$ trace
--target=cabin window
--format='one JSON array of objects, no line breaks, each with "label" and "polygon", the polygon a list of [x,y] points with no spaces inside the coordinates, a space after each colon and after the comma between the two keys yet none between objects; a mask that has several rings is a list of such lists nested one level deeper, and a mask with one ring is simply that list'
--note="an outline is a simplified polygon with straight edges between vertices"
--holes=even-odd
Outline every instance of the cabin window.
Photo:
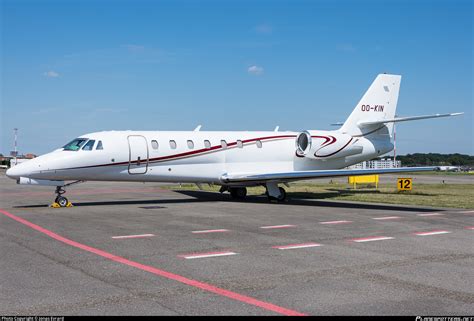
[{"label": "cabin window", "polygon": [[225,140],[221,140],[221,145],[223,149],[227,148],[227,142]]},{"label": "cabin window", "polygon": [[177,145],[175,141],[174,140],[170,140],[169,142],[171,150],[172,149],[176,149],[177,147]]},{"label": "cabin window", "polygon": [[96,150],[103,150],[103,148],[102,141],[98,141],[96,148]]},{"label": "cabin window", "polygon": [[155,150],[157,150],[159,146],[158,142],[156,140],[152,140],[151,143],[152,148]]},{"label": "cabin window", "polygon": [[82,150],[89,151],[93,150],[93,147],[95,143],[95,140],[89,140],[84,146],[82,149]]},{"label": "cabin window", "polygon": [[262,142],[259,140],[257,140],[256,143],[257,148],[262,148]]},{"label": "cabin window", "polygon": [[237,140],[237,144],[238,148],[243,148],[243,142],[241,140]]},{"label": "cabin window", "polygon": [[204,140],[204,144],[205,148],[210,149],[211,148],[211,144],[209,140]]},{"label": "cabin window", "polygon": [[85,138],[78,138],[76,139],[75,139],[64,146],[63,145],[63,150],[68,151],[76,151],[80,149],[86,142],[89,139]]},{"label": "cabin window", "polygon": [[187,144],[189,149],[194,149],[194,142],[191,140],[187,140]]}]

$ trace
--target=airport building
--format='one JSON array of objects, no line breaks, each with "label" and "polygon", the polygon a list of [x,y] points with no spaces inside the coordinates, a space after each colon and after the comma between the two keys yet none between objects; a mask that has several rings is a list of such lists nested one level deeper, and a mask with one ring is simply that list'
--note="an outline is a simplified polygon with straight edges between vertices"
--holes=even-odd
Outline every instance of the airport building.
[{"label": "airport building", "polygon": [[401,161],[397,160],[397,162],[390,158],[386,158],[382,159],[378,159],[367,161],[362,162],[351,166],[347,168],[354,169],[377,169],[396,168],[401,167]]}]

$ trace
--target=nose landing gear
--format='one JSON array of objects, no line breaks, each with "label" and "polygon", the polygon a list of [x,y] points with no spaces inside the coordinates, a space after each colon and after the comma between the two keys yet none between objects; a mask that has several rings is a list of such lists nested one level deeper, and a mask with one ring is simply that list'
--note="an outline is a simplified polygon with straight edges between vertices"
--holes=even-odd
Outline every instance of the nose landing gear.
[{"label": "nose landing gear", "polygon": [[61,195],[64,194],[66,192],[64,188],[61,186],[57,186],[55,192],[57,196],[56,196],[55,200],[51,205],[51,207],[55,208],[64,207],[71,207],[73,206],[71,202],[69,202],[67,198]]},{"label": "nose landing gear", "polygon": [[73,205],[66,197],[62,196],[66,191],[64,188],[71,185],[84,182],[85,181],[80,180],[79,181],[75,181],[71,183],[67,184],[63,186],[57,186],[55,192],[57,196],[56,195],[55,201],[49,206],[55,208],[68,207],[72,207]]}]

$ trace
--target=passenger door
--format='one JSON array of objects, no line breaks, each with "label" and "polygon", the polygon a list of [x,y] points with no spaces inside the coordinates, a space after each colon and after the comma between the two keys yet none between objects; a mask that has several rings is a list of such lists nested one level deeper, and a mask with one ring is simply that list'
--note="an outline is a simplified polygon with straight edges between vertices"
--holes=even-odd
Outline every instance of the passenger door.
[{"label": "passenger door", "polygon": [[128,135],[129,151],[129,165],[128,170],[129,174],[146,174],[148,167],[148,147],[147,142],[144,136],[138,135]]}]

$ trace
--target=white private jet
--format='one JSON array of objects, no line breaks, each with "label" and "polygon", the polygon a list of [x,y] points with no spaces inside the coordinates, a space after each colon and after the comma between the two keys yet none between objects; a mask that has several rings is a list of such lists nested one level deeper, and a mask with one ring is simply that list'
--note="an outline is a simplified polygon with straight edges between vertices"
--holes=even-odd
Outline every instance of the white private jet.
[{"label": "white private jet", "polygon": [[229,191],[232,198],[241,199],[245,198],[248,186],[265,185],[269,198],[283,201],[286,196],[285,190],[278,185],[299,180],[340,176],[394,173],[436,170],[431,167],[376,169],[344,169],[349,166],[385,154],[393,149],[393,124],[397,122],[458,115],[463,113],[441,114],[399,118],[395,116],[401,78],[399,75],[379,74],[349,117],[338,130],[327,131],[319,130],[310,130],[299,132],[286,132],[272,131],[238,132],[200,131],[200,126],[193,131],[108,131],[87,134],[73,140],[61,148],[11,168],[6,173],[8,177],[15,179],[20,184],[56,186],[56,197],[54,205],[62,207],[71,205],[63,195],[65,186],[84,181],[185,182],[200,184],[204,183],[221,185],[221,192]]}]

